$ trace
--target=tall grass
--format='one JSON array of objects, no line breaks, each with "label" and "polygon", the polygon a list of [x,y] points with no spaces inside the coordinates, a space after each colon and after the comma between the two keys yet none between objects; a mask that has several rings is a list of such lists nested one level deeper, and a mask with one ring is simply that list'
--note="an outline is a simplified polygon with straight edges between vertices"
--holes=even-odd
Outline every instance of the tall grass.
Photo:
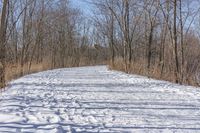
[{"label": "tall grass", "polygon": [[[147,69],[146,61],[141,59],[131,63],[130,67],[128,71],[128,73],[133,74],[135,74],[149,77],[150,78],[158,79],[159,80],[163,80],[167,81],[174,82],[176,81],[176,77],[174,75],[174,71],[170,69],[165,68],[162,74],[161,73],[161,66],[160,68],[159,64],[152,64],[150,70]],[[200,86],[200,76],[197,75],[200,75],[197,70],[192,71],[194,72],[188,72],[188,73],[183,75],[185,80],[182,83],[182,84],[196,86]],[[115,70],[126,72],[124,62],[122,58],[115,58],[115,61],[113,65],[109,62],[109,68]]]},{"label": "tall grass", "polygon": [[21,73],[21,69],[20,65],[16,64],[7,64],[6,67],[6,73],[5,71],[6,77],[6,82],[8,82],[12,80],[13,79],[20,78],[18,77],[23,76],[29,74],[38,72],[46,70],[50,69],[49,68],[47,64],[43,63],[38,64],[34,63],[32,64],[30,69],[29,71],[28,63],[24,65],[23,74],[22,76]]}]

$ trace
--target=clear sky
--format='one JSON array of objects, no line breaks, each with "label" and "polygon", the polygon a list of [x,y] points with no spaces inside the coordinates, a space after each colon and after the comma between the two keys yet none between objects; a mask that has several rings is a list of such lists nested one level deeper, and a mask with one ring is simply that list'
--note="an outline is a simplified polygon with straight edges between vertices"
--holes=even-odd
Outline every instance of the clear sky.
[{"label": "clear sky", "polygon": [[71,0],[69,1],[73,4],[71,5],[74,6],[76,8],[80,9],[83,13],[87,15],[91,15],[92,9],[92,5],[87,2],[87,0]]}]

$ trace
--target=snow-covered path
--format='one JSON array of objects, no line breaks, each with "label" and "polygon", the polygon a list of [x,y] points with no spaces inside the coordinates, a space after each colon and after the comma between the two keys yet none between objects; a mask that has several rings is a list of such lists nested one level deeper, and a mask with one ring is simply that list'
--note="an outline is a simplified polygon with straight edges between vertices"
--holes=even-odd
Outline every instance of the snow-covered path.
[{"label": "snow-covered path", "polygon": [[122,132],[128,133],[135,132],[184,132],[189,133],[196,132],[200,132],[200,89],[198,88],[180,86],[171,83],[149,79],[141,76],[130,75],[114,71],[110,71],[104,66],[98,66],[94,67],[86,67],[61,69],[43,72],[26,76],[15,81],[11,82],[7,90],[0,95],[0,132],[29,132],[43,133],[88,132],[111,132],[115,133]]}]

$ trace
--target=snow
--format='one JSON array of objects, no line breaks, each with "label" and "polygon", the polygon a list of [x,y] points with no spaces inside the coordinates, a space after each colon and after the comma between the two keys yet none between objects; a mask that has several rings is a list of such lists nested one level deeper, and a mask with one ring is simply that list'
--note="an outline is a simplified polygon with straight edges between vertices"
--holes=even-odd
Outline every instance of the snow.
[{"label": "snow", "polygon": [[113,133],[126,132],[124,133],[141,132],[166,132],[195,133],[200,132],[200,89],[198,88],[173,84],[168,82],[155,80],[136,75],[130,75],[120,72],[107,70],[106,66],[96,66],[92,67],[69,68],[47,71],[26,76],[11,82],[5,92],[1,93],[0,100],[0,133],[9,132],[13,133],[17,132],[36,133],[62,133],[69,132],[73,133],[80,132],[100,132],[105,133],[109,132]]}]

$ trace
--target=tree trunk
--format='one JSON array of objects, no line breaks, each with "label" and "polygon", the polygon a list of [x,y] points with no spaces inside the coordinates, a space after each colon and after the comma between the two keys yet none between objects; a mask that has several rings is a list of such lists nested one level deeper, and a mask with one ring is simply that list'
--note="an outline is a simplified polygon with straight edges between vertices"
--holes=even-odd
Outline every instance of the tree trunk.
[{"label": "tree trunk", "polygon": [[126,26],[126,31],[125,29],[126,33],[126,42],[128,46],[127,45],[128,49],[128,72],[129,70],[131,65],[132,59],[132,48],[130,40],[130,15],[129,6],[129,2],[130,1],[126,0],[126,6],[125,4],[126,8],[126,24],[125,22]]},{"label": "tree trunk", "polygon": [[175,71],[175,79],[177,84],[179,81],[179,66],[178,53],[178,49],[177,34],[177,23],[176,25],[177,21],[177,0],[174,0],[174,32],[173,30],[174,34],[174,42],[175,50],[174,48],[175,52],[174,50],[175,54],[175,68],[176,66]]},{"label": "tree trunk", "polygon": [[180,5],[179,6],[180,10],[179,8],[180,12],[180,19],[181,33],[181,52],[182,58],[181,67],[182,65],[181,70],[181,82],[183,83],[184,82],[184,78],[185,66],[185,59],[184,55],[185,49],[184,45],[183,30],[183,25],[182,10],[182,0],[180,0]]},{"label": "tree trunk", "polygon": [[[111,23],[110,28],[111,26],[110,33],[110,41],[111,55],[111,64],[113,68],[114,65],[115,60],[114,62],[115,55],[114,44],[114,16],[112,12],[111,15]],[[112,7],[113,5],[113,0],[112,2]]]},{"label": "tree trunk", "polygon": [[148,45],[148,65],[147,69],[148,67],[148,72],[149,72],[151,65],[151,60],[152,52],[152,48],[153,34],[153,30],[154,28],[152,23],[151,21],[151,26],[150,31]]},{"label": "tree trunk", "polygon": [[3,7],[1,17],[0,33],[0,88],[6,87],[5,86],[5,64],[6,50],[5,45],[6,47],[6,28],[7,30],[6,18],[7,10],[8,0],[4,0],[3,3]]}]

